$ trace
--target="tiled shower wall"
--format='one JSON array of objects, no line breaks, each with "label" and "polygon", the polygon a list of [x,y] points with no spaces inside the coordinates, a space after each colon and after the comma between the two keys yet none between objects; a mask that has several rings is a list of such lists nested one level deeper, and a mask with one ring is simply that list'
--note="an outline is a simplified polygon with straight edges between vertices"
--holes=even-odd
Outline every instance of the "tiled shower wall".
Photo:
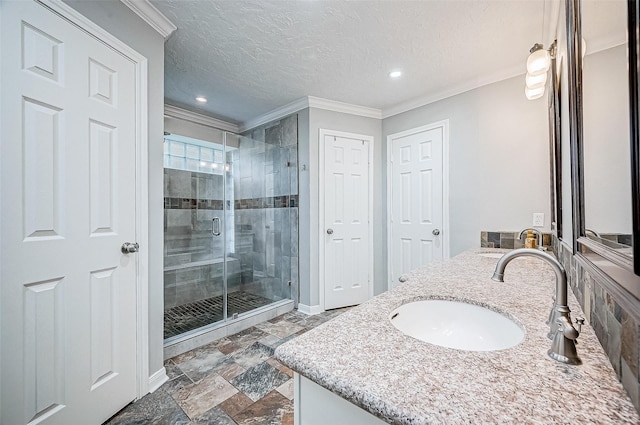
[{"label": "tiled shower wall", "polygon": [[[235,234],[236,252],[239,258],[243,282],[252,275],[257,292],[270,299],[292,298],[297,299],[298,267],[298,118],[296,114],[251,130],[243,135],[266,144],[266,149],[243,149],[242,142],[234,157],[234,184],[236,192]],[[253,170],[264,170],[262,174]]]},{"label": "tiled shower wall", "polygon": [[566,271],[571,288],[579,302],[607,355],[619,379],[627,391],[636,408],[640,412],[640,330],[639,323],[619,305],[601,284],[598,277],[591,274],[575,259],[569,246],[560,242],[554,235],[553,240],[553,249]]},{"label": "tiled shower wall", "polygon": [[[165,168],[164,173],[165,216],[164,243],[164,273],[165,309],[223,294],[223,237],[212,237],[212,219],[223,215],[223,176],[219,175]],[[227,260],[228,285],[231,290],[240,284],[240,261],[232,258]]]}]

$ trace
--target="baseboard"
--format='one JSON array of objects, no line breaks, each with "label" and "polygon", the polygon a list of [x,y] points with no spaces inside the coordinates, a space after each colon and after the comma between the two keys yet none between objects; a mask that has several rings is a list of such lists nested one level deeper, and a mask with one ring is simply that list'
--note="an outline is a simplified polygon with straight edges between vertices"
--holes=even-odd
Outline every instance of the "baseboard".
[{"label": "baseboard", "polygon": [[169,380],[169,379],[166,373],[166,369],[163,367],[149,377],[149,393],[152,393],[162,386],[166,382]]},{"label": "baseboard", "polygon": [[301,302],[298,306],[298,311],[305,314],[310,315],[315,315],[323,312],[323,310],[320,305],[309,305],[301,304]]}]

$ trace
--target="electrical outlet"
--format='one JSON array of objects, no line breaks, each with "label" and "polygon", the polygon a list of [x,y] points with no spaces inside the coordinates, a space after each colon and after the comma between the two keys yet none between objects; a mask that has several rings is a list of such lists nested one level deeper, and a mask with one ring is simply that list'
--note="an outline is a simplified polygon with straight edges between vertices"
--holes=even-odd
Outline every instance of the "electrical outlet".
[{"label": "electrical outlet", "polygon": [[543,227],[544,225],[544,213],[533,213],[533,227]]}]

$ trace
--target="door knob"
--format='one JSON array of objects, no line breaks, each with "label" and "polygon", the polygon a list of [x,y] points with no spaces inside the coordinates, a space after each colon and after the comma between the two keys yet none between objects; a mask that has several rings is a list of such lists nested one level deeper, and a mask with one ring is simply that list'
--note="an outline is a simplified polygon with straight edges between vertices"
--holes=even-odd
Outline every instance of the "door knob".
[{"label": "door knob", "polygon": [[125,242],[121,247],[121,252],[124,254],[134,253],[139,251],[139,244],[137,243],[133,243]]},{"label": "door knob", "polygon": [[433,230],[432,233],[434,236],[438,236],[440,234],[440,230],[436,228],[436,229]]},{"label": "door knob", "polygon": [[326,233],[330,235],[333,234],[334,230],[333,232],[333,229],[329,228],[330,229],[327,229]]}]

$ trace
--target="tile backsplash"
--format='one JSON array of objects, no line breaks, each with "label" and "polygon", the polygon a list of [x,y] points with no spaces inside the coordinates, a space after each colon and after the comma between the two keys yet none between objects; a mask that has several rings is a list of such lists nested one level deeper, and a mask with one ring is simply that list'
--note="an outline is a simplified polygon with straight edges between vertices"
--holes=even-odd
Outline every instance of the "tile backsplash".
[{"label": "tile backsplash", "polygon": [[553,236],[553,251],[565,268],[570,286],[584,312],[589,325],[593,328],[619,379],[629,395],[636,409],[640,412],[640,323],[619,305],[614,298],[602,284],[599,277],[593,274],[573,256],[571,248]]},{"label": "tile backsplash", "polygon": [[[498,248],[511,249],[524,248],[525,238],[517,239],[520,232],[504,231],[481,231],[481,247],[488,248]],[[543,233],[543,246],[551,246],[551,233]]]}]

